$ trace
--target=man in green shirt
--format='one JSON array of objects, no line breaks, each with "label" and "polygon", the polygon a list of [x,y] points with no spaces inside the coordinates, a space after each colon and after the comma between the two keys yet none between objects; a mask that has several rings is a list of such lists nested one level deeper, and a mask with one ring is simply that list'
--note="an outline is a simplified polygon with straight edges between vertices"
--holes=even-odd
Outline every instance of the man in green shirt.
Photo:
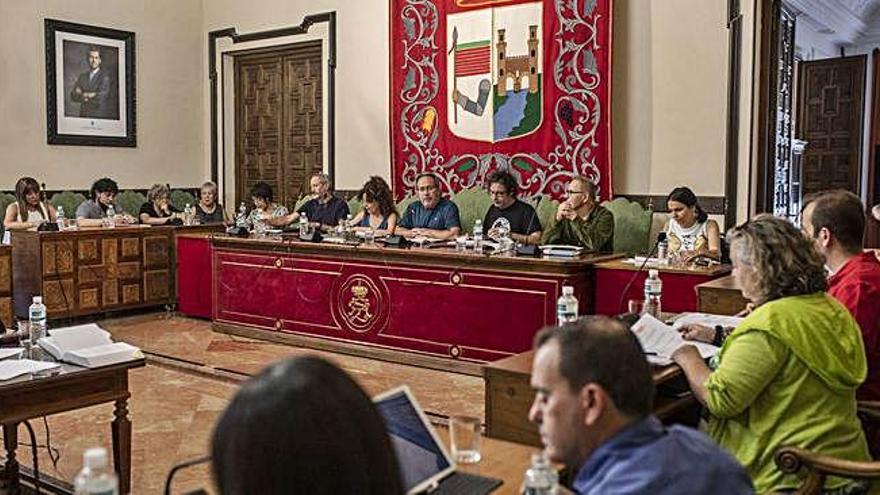
[{"label": "man in green shirt", "polygon": [[613,248],[613,236],[614,224],[612,214],[596,202],[597,186],[584,177],[576,176],[570,181],[566,188],[567,199],[561,203],[556,213],[555,224],[548,229],[543,238],[543,244],[564,244],[581,246],[590,251],[597,251],[610,252]]}]

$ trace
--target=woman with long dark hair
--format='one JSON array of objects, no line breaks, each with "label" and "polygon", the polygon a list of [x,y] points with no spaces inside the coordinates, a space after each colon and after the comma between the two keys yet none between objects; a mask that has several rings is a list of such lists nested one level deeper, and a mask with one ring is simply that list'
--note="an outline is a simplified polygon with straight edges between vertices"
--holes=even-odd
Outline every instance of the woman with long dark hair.
[{"label": "woman with long dark hair", "polygon": [[403,491],[399,468],[384,421],[369,398],[350,376],[335,366],[317,357],[305,356],[290,359],[274,364],[243,385],[220,418],[213,433],[212,446],[213,473],[220,495],[330,494],[401,495]]},{"label": "woman with long dark hair", "polygon": [[16,230],[25,230],[37,227],[44,222],[55,222],[56,212],[54,207],[45,201],[45,195],[40,185],[33,177],[22,177],[16,182],[15,191],[16,201],[8,205],[6,210],[3,224],[5,231],[3,240],[4,244],[9,244],[9,231]]},{"label": "woman with long dark hair", "polygon": [[358,231],[371,229],[380,235],[394,233],[399,218],[390,188],[384,179],[372,175],[357,194],[363,204],[363,210],[356,214],[352,221]]},{"label": "woman with long dark hair", "polygon": [[677,187],[667,197],[667,207],[670,213],[670,218],[665,229],[669,246],[669,253],[679,257],[683,261],[689,261],[699,256],[707,257],[718,260],[721,255],[720,229],[716,221],[709,219],[707,214],[701,207],[696,196],[691,189],[684,187]]}]

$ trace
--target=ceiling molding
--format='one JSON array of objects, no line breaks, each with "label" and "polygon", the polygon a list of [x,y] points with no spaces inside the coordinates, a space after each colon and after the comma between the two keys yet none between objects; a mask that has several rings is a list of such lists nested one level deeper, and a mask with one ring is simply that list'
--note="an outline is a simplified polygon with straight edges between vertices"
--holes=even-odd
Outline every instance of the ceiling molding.
[{"label": "ceiling molding", "polygon": [[842,44],[850,44],[859,43],[868,30],[873,31],[873,26],[869,26],[864,19],[869,18],[874,18],[877,11],[878,0],[786,0],[786,4],[811,20],[813,24],[817,26],[820,31],[825,30],[834,31],[828,34],[829,38],[835,42]]}]

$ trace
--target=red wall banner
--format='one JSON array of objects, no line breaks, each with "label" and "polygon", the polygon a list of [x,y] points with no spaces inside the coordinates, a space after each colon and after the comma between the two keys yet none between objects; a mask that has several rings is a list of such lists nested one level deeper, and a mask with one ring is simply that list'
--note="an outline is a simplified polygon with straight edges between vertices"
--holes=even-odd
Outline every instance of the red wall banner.
[{"label": "red wall banner", "polygon": [[519,181],[522,197],[548,196],[561,200],[569,178],[581,174],[599,185],[601,199],[611,198],[610,86],[611,82],[611,0],[390,0],[390,118],[393,188],[398,199],[412,192],[417,174],[431,171],[439,177],[446,192],[453,192],[472,187],[481,187],[487,174],[497,169],[509,170]]}]

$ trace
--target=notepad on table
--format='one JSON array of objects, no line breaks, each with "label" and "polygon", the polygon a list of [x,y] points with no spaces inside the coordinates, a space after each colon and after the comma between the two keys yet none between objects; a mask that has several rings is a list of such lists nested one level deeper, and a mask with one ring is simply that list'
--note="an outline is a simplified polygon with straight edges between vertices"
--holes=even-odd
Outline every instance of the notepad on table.
[{"label": "notepad on table", "polygon": [[4,360],[0,361],[0,381],[9,380],[27,374],[35,373],[59,367],[58,363],[36,361],[28,359]]},{"label": "notepad on table", "polygon": [[677,330],[648,314],[643,314],[637,322],[632,326],[632,330],[638,339],[650,363],[660,365],[667,365],[672,363],[672,354],[684,345],[694,345],[704,359],[714,356],[720,348],[710,344],[683,339]]}]

